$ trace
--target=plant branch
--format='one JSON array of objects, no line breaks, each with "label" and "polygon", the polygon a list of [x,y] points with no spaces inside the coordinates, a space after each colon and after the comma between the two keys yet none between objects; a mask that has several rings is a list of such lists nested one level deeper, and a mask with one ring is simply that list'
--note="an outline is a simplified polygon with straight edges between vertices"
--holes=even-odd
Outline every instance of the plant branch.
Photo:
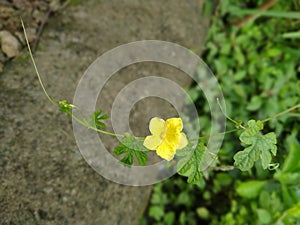
[{"label": "plant branch", "polygon": [[212,136],[223,135],[235,132],[241,129],[239,128],[235,128],[237,129],[234,129],[227,131],[214,134],[210,135],[199,136],[201,137],[198,138],[192,139],[189,141],[195,141],[201,139],[206,139]]},{"label": "plant branch", "polygon": [[[48,99],[53,105],[59,109],[60,107],[49,95],[47,92],[41,79],[41,77],[37,68],[33,55],[28,39],[25,26],[23,21],[21,17],[21,22],[24,33],[25,38],[27,46],[30,56],[32,62],[37,76],[40,84],[44,92]],[[117,137],[124,137],[124,135],[118,134],[116,134],[102,130],[96,128],[91,126],[91,125],[84,121],[84,117],[82,120],[77,117],[71,112],[67,112],[67,114],[71,116],[75,121],[82,125],[99,133]]]},{"label": "plant branch", "polygon": [[[249,21],[258,17],[260,15],[250,15],[246,16],[241,20],[237,23],[234,25],[238,28],[240,28]],[[260,10],[266,10],[273,6],[277,1],[278,0],[269,0],[267,1],[258,8]]]},{"label": "plant branch", "polygon": [[238,128],[246,129],[241,123],[243,122],[238,122],[228,116],[223,109],[220,103],[219,98],[217,98],[217,102],[221,110],[221,111],[228,120],[229,120]]},{"label": "plant branch", "polygon": [[288,109],[278,113],[270,117],[263,120],[261,121],[264,123],[268,121],[272,120],[280,116],[288,113],[300,107],[300,103],[292,107],[288,108]]},{"label": "plant branch", "polygon": [[52,11],[53,10],[49,9],[45,16],[45,17],[42,21],[40,25],[35,39],[33,44],[32,51],[34,53],[37,47],[42,31],[47,22]]},{"label": "plant branch", "polygon": [[48,94],[41,79],[39,72],[36,65],[35,61],[33,57],[33,53],[32,53],[30,45],[28,39],[26,31],[23,20],[22,19],[21,17],[20,20],[21,18],[21,22],[25,38],[27,46],[30,56],[32,62],[37,76],[40,84],[44,92],[48,99],[52,104],[58,108],[60,107],[55,102]]}]

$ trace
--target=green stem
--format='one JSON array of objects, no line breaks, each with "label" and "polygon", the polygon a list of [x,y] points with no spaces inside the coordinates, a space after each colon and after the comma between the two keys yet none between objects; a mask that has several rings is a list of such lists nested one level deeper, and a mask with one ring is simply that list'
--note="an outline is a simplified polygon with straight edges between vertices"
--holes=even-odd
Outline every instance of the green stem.
[{"label": "green stem", "polygon": [[274,225],[278,225],[282,223],[280,222],[288,215],[285,211],[276,222]]},{"label": "green stem", "polygon": [[[43,90],[43,91],[48,99],[55,107],[59,108],[59,105],[50,97],[45,88],[38,70],[31,50],[26,31],[23,21],[21,17],[21,22],[26,42],[30,56],[32,62],[37,76],[40,84]],[[247,129],[238,122],[228,116],[223,110],[220,103],[218,98],[217,97],[217,102],[222,112],[228,120],[232,122],[237,128],[232,130],[227,131],[215,134],[202,136],[198,138],[189,140],[192,141],[208,138],[212,136],[231,133],[240,130],[240,128],[245,129]],[[66,114],[71,116],[75,121],[84,126],[97,132],[108,135],[116,137],[123,137],[125,136],[121,134],[117,134],[98,129],[98,128],[93,127],[83,119],[81,120],[75,116],[70,112]],[[261,121],[264,123],[287,113],[296,109],[300,107],[300,103],[288,109],[263,120]],[[141,140],[145,138],[141,137],[135,137],[136,139],[140,139]]]},{"label": "green stem", "polygon": [[86,122],[82,120],[81,120],[73,114],[71,112],[67,112],[67,114],[71,116],[72,118],[73,119],[80,124],[88,128],[89,129],[91,129],[99,133],[100,133],[111,136],[118,137],[124,137],[124,135],[118,134],[113,133],[109,132],[93,127],[89,124]]},{"label": "green stem", "polygon": [[241,125],[242,124],[238,122],[231,118],[224,112],[222,107],[219,101],[219,98],[217,98],[217,102],[221,110],[221,111],[228,120],[230,121],[238,128],[246,129],[245,127]]},{"label": "green stem", "polygon": [[289,113],[287,114],[291,117],[300,117],[300,114],[298,113]]},{"label": "green stem", "polygon": [[[291,107],[288,109],[274,115],[270,117],[263,120],[261,121],[264,123],[271,120],[276,118],[280,116],[288,113],[300,107],[300,103],[296,105],[292,107]],[[189,140],[191,141],[196,141],[196,140],[209,138],[209,137],[218,135],[231,133],[240,130],[240,128],[236,128],[238,129],[235,129],[219,133],[215,134],[202,136],[198,138],[194,139]],[[239,124],[236,121],[228,117],[231,122]],[[221,107],[221,110],[224,114],[227,117],[225,113],[223,111]],[[241,126],[241,128],[246,129],[245,127]],[[219,105],[219,100],[217,100]],[[297,116],[299,116],[298,113]],[[296,116],[295,114],[294,116]]]},{"label": "green stem", "polygon": [[295,110],[295,109],[300,107],[300,103],[292,107],[288,108],[288,109],[276,114],[261,121],[261,122],[265,123],[266,122],[274,119],[282,115],[289,113],[291,111]]},{"label": "green stem", "polygon": [[48,94],[44,86],[42,81],[38,70],[34,59],[33,56],[28,39],[26,31],[23,20],[22,19],[21,17],[21,22],[24,33],[25,38],[28,49],[31,59],[32,62],[37,76],[40,84],[44,92],[48,99],[52,104],[58,108],[60,107],[55,102]]},{"label": "green stem", "polygon": [[193,139],[189,140],[191,141],[196,141],[200,139],[206,139],[212,136],[215,136],[225,134],[223,135],[235,132],[241,129],[239,128],[235,128],[237,129],[234,129],[227,131],[214,134],[210,135],[199,136],[201,137]]},{"label": "green stem", "polygon": [[[30,56],[32,62],[37,76],[40,84],[43,90],[43,91],[48,99],[55,107],[59,108],[59,105],[51,98],[47,92],[43,83],[35,62],[31,49],[28,39],[25,26],[23,21],[21,17],[21,22],[24,33],[25,38],[27,46]],[[102,130],[96,128],[91,126],[84,120],[84,117],[82,120],[73,115],[71,112],[67,112],[67,114],[71,116],[75,121],[84,126],[97,132],[108,135],[116,137],[124,137],[124,135],[118,134],[116,134]]]},{"label": "green stem", "polygon": [[89,127],[89,129],[91,129],[97,132],[107,135],[115,137],[122,137],[123,139],[124,135],[120,134],[117,134],[102,130],[92,127]]}]

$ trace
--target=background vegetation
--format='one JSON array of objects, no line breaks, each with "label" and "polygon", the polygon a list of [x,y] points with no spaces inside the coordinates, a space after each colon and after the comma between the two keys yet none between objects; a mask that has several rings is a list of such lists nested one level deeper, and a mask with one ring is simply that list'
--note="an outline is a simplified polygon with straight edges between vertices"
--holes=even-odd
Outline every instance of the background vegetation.
[{"label": "background vegetation", "polygon": [[[219,80],[226,100],[227,114],[234,119],[246,122],[251,119],[264,119],[299,103],[300,91],[300,51],[299,47],[300,29],[300,13],[300,4],[299,0],[284,1],[222,0],[214,14],[208,37],[206,41],[202,57]],[[167,225],[178,224],[183,225],[187,224],[232,225],[250,224],[257,225],[263,224],[286,225],[300,224],[300,149],[299,138],[300,129],[299,125],[300,115],[298,110],[277,118],[266,123],[265,130],[276,132],[278,150],[274,162],[279,163],[279,168],[264,170],[258,161],[250,171],[242,172],[237,169],[232,168],[234,154],[241,149],[239,138],[240,132],[233,133],[226,135],[222,148],[219,152],[217,166],[214,170],[210,170],[206,178],[195,185],[187,184],[186,178],[177,176],[156,185],[153,190],[150,204],[141,224]],[[195,86],[190,89],[190,94],[198,108],[202,131],[201,135],[208,134],[210,115],[209,107],[204,104],[205,100],[201,90]],[[204,13],[210,12],[212,4],[207,3]],[[229,122],[226,129],[235,129]],[[267,9],[267,11],[259,11],[259,9]]]}]

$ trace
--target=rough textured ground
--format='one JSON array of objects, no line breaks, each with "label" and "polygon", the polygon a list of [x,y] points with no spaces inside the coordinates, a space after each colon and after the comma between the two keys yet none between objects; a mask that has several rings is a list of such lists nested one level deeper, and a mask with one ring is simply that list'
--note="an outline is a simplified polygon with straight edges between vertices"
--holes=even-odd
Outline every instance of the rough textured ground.
[{"label": "rough textured ground", "polygon": [[[43,225],[57,224],[88,225],[98,224],[103,225],[117,224],[128,225],[137,224],[147,202],[152,187],[129,187],[113,183],[98,175],[82,158],[76,146],[72,131],[71,120],[51,106],[42,92],[29,59],[22,57],[9,63],[0,78],[0,224],[32,225],[36,224]],[[149,1],[135,0],[88,0],[76,5],[69,6],[60,14],[52,17],[43,34],[35,57],[47,89],[55,99],[67,99],[71,101],[78,81],[87,67],[96,57],[108,50],[121,44],[137,40],[156,39],[175,42],[192,49],[200,48],[206,29],[206,23],[201,16],[201,1],[195,0],[191,1],[173,0],[162,1],[156,0]],[[165,74],[184,86],[189,83],[188,79],[170,67],[148,63],[132,66],[115,75],[101,97],[100,104],[108,113],[114,97],[123,85],[140,76],[146,76],[150,73]],[[136,106],[130,120],[134,131],[142,135],[146,134],[146,121],[157,112],[164,116],[173,110],[165,103],[150,104],[143,102]],[[112,147],[118,144],[113,140],[108,140],[107,145]],[[167,107],[162,113],[160,107]],[[159,106],[153,109],[153,105]]]},{"label": "rough textured ground", "polygon": [[30,28],[27,31],[30,42],[31,42],[34,50],[39,39],[40,32],[51,14],[60,10],[63,10],[64,6],[64,0],[38,0],[40,1],[32,0],[1,0],[0,3],[0,74],[2,73],[5,65],[11,60],[21,55],[20,51],[22,46],[26,44],[23,35],[20,20],[20,16],[27,23]]}]

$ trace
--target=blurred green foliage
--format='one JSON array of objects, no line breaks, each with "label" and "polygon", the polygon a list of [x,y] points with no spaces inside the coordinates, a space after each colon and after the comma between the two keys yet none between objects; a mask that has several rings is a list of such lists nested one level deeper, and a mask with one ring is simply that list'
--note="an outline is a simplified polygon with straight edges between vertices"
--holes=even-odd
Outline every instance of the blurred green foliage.
[{"label": "blurred green foliage", "polygon": [[[272,120],[264,124],[266,133],[273,131],[277,135],[278,145],[276,160],[279,164],[278,168],[262,169],[267,166],[259,161],[254,162],[254,167],[247,171],[241,171],[237,169],[226,170],[226,165],[234,165],[233,157],[241,148],[238,137],[242,133],[238,132],[226,135],[223,145],[219,152],[216,167],[208,172],[205,177],[195,184],[187,184],[185,179],[177,175],[166,181],[155,185],[149,206],[141,224],[166,225],[176,224],[185,225],[201,224],[218,225],[239,225],[243,224],[259,225],[263,224],[286,225],[300,224],[300,129],[299,125],[300,115],[298,110]],[[207,63],[218,79],[225,97],[227,114],[232,118],[246,122],[251,119],[259,120],[267,118],[296,104],[300,98],[300,49],[298,35],[286,35],[290,33],[300,33],[300,13],[292,13],[293,19],[289,17],[291,11],[300,12],[300,0],[279,1],[266,13],[257,15],[257,8],[266,1],[244,0],[221,0],[214,16],[205,45],[202,58]],[[201,135],[209,135],[210,112],[201,89],[194,85],[189,92],[198,109],[201,126]],[[243,19],[245,14],[255,15],[252,19],[238,29],[234,24]],[[231,129],[235,126],[228,123],[227,129]],[[206,9],[212,8],[210,4]]]}]

